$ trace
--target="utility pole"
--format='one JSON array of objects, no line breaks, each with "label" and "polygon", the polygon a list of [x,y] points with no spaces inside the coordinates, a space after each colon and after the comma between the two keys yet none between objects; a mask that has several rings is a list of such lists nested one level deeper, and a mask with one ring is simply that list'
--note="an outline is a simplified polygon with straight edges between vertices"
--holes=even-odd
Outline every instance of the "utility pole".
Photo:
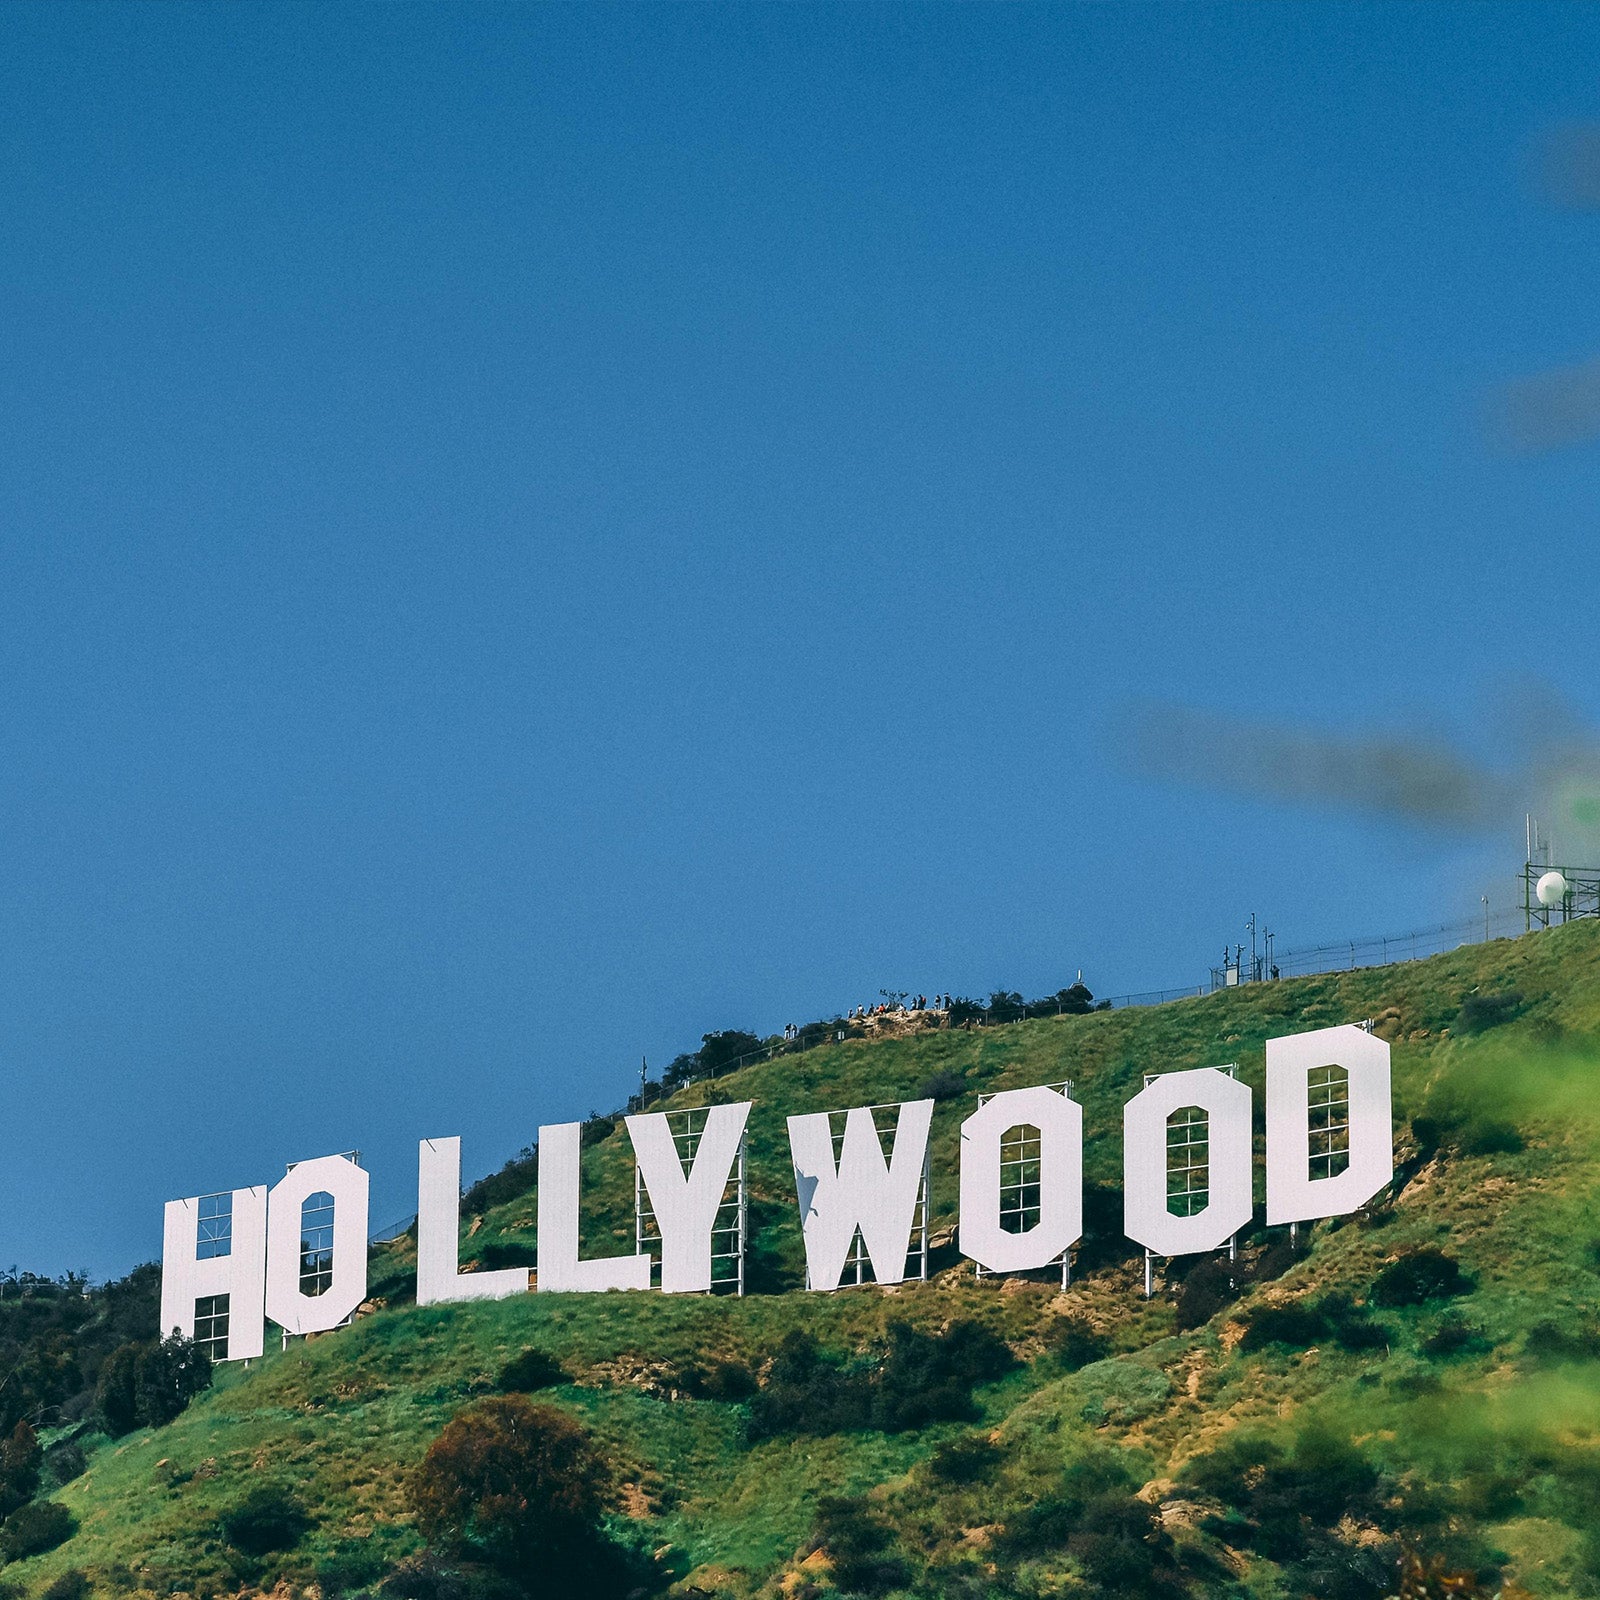
[{"label": "utility pole", "polygon": [[1490,923],[1489,904],[1488,897],[1485,895],[1480,897],[1483,906],[1484,914],[1484,941],[1488,942],[1490,938]]}]

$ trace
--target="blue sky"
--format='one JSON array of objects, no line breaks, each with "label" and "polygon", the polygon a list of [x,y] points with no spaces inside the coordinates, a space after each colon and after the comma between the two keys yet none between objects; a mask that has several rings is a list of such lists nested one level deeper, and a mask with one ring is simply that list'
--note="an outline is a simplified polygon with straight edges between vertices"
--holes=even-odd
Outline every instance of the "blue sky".
[{"label": "blue sky", "polygon": [[364,7],[11,5],[0,19],[0,1057],[7,1092],[1,1260],[109,1274],[157,1253],[162,1199],[278,1177],[286,1161],[359,1146],[374,1174],[374,1224],[413,1208],[417,1137],[461,1133],[468,1172],[488,1170],[551,1122],[617,1104],[637,1075],[723,1026],[771,1031],[899,989],[1053,991],[1079,969],[1100,993],[1195,982],[1255,909],[1291,944],[1420,926],[1510,898],[1521,835],[1469,842],[1136,778],[1114,755],[1121,710],[1141,697],[1341,731],[1440,725],[1480,741],[1481,696],[1508,675],[1538,673],[1592,713],[1600,447],[1521,457],[1495,449],[1484,419],[1506,381],[1600,353],[1600,215],[1549,206],[1529,177],[1541,139],[1564,120],[1600,117],[1600,12],[1578,7]]}]

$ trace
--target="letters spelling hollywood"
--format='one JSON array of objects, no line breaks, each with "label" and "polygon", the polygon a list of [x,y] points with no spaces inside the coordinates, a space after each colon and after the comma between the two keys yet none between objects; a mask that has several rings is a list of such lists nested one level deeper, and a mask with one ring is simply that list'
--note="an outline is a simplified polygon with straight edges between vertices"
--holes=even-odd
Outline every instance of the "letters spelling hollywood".
[{"label": "letters spelling hollywood", "polygon": [[[260,1356],[268,1318],[292,1335],[331,1330],[346,1321],[367,1296],[368,1173],[345,1155],[297,1162],[277,1184],[169,1202],[164,1211],[162,1330],[206,1337],[219,1360]],[[1370,1200],[1393,1176],[1390,1056],[1386,1042],[1348,1024],[1266,1041],[1266,1221],[1277,1226],[1346,1214]],[[1155,1075],[1124,1107],[1124,1227],[1130,1239],[1166,1257],[1216,1250],[1253,1218],[1252,1092],[1226,1069],[1202,1068]],[[1082,1233],[1082,1107],[1054,1087],[1027,1087],[996,1092],[960,1124],[959,1249],[990,1272],[1020,1272],[1058,1263]],[[901,1103],[887,1159],[869,1109],[849,1109],[837,1160],[828,1111],[787,1117],[810,1290],[838,1288],[858,1229],[879,1284],[903,1280],[916,1210],[923,1193],[933,1101]],[[660,1231],[660,1288],[667,1293],[705,1292],[712,1286],[714,1228],[742,1147],[751,1103],[710,1106],[686,1175],[665,1113],[625,1118],[642,1184]],[[541,1291],[648,1290],[653,1282],[650,1254],[583,1260],[579,1247],[580,1123],[540,1127],[536,1288]],[[417,1303],[503,1298],[531,1287],[527,1267],[463,1273],[459,1264],[460,1140],[440,1137],[419,1144]],[[1021,1124],[1039,1136],[1038,1221],[1021,1233],[1002,1226],[1002,1140]],[[1168,1192],[1168,1119],[1204,1113],[1204,1205],[1192,1215],[1174,1215]],[[308,1268],[305,1232],[312,1211],[325,1229],[331,1206],[331,1231]]]}]

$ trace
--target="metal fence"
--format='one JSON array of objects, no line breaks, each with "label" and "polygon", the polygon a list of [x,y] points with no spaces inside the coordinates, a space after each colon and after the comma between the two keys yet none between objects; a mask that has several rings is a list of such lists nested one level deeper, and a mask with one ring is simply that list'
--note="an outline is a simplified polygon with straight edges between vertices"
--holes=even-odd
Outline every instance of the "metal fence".
[{"label": "metal fence", "polygon": [[1402,934],[1379,935],[1283,951],[1274,958],[1278,975],[1286,977],[1393,964],[1427,957],[1497,937],[1520,937],[1526,930],[1521,906],[1508,908]]}]

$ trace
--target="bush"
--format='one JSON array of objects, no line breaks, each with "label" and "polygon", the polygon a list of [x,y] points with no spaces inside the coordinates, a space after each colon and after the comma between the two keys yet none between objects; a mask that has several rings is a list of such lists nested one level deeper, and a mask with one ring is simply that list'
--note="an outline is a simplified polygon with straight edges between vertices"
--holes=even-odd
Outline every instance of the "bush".
[{"label": "bush", "polygon": [[1096,1331],[1088,1319],[1074,1315],[1068,1315],[1060,1318],[1046,1335],[1046,1346],[1052,1357],[1068,1372],[1074,1372],[1107,1356],[1111,1350],[1111,1341],[1107,1336]]},{"label": "bush", "polygon": [[1524,1343],[1524,1354],[1538,1361],[1557,1362],[1600,1359],[1600,1335],[1591,1329],[1569,1332],[1550,1320],[1541,1320],[1530,1328]]},{"label": "bush", "polygon": [[1110,1184],[1085,1180],[1082,1201],[1082,1232],[1074,1262],[1074,1274],[1086,1275],[1138,1256],[1141,1248],[1127,1237],[1124,1228],[1123,1196],[1120,1188]]},{"label": "bush", "polygon": [[1052,998],[1063,1014],[1087,1014],[1095,1009],[1093,993],[1080,981],[1059,992]]},{"label": "bush", "polygon": [[1253,1258],[1213,1256],[1200,1261],[1184,1274],[1176,1301],[1177,1325],[1181,1331],[1201,1327],[1230,1305],[1249,1284],[1270,1282],[1280,1277],[1294,1265],[1298,1255],[1286,1237],[1279,1237],[1266,1244]]},{"label": "bush", "polygon": [[607,1114],[594,1111],[580,1124],[580,1148],[585,1149],[598,1145],[616,1131],[620,1118],[618,1114]]},{"label": "bush", "polygon": [[897,1322],[888,1327],[888,1347],[879,1367],[862,1362],[848,1363],[823,1353],[809,1333],[793,1329],[780,1344],[764,1387],[752,1398],[748,1434],[753,1441],[792,1433],[819,1435],[870,1428],[891,1432],[915,1431],[941,1420],[971,1420],[977,1413],[972,1397],[973,1386],[1000,1376],[1016,1364],[1006,1345],[977,1322],[957,1319],[938,1338]]},{"label": "bush", "polygon": [[961,1074],[942,1068],[924,1081],[917,1092],[917,1098],[942,1102],[961,1097],[967,1093],[968,1086]]},{"label": "bush", "polygon": [[431,1545],[448,1555],[481,1560],[500,1573],[519,1580],[535,1576],[554,1593],[604,1585],[620,1564],[600,1528],[608,1500],[610,1474],[584,1428],[560,1411],[515,1395],[483,1400],[457,1414],[429,1448],[409,1487],[418,1528]]},{"label": "bush", "polygon": [[376,1538],[346,1540],[319,1560],[316,1570],[316,1581],[324,1597],[333,1597],[368,1588],[384,1577],[389,1567],[384,1548]]},{"label": "bush", "polygon": [[1002,1450],[987,1435],[975,1434],[950,1441],[938,1447],[929,1461],[929,1469],[933,1476],[947,1483],[966,1485],[984,1481],[991,1477],[1003,1458]]},{"label": "bush", "polygon": [[1426,1155],[1443,1148],[1467,1155],[1515,1154],[1524,1148],[1524,1138],[1515,1126],[1496,1114],[1496,1101],[1501,1089],[1481,1068],[1472,1072],[1460,1070],[1432,1085],[1412,1121],[1412,1131],[1421,1151]]},{"label": "bush", "polygon": [[992,1545],[1002,1561],[1017,1562],[1062,1549],[1071,1555],[1090,1583],[1090,1593],[1117,1597],[1182,1593],[1174,1543],[1163,1527],[1158,1512],[1134,1494],[1135,1478],[1118,1454],[1099,1450],[1070,1465],[1058,1484],[1006,1519]]},{"label": "bush", "polygon": [[1456,1034],[1473,1034],[1482,1032],[1512,1020],[1522,1008],[1525,996],[1514,990],[1491,994],[1472,994],[1465,999],[1452,1024],[1452,1032]]},{"label": "bush", "polygon": [[905,1561],[893,1553],[894,1532],[857,1501],[842,1497],[827,1496],[818,1502],[815,1543],[827,1551],[836,1585],[847,1594],[879,1596],[907,1585],[912,1575]]},{"label": "bush", "polygon": [[748,1428],[749,1437],[755,1441],[787,1434],[828,1434],[866,1428],[871,1407],[870,1372],[847,1368],[843,1362],[822,1352],[814,1337],[804,1330],[791,1330],[780,1343],[762,1389],[752,1398]]},{"label": "bush", "polygon": [[1330,1328],[1327,1318],[1317,1309],[1303,1302],[1292,1302],[1284,1305],[1258,1307],[1250,1313],[1239,1348],[1245,1351],[1256,1351],[1274,1343],[1296,1348],[1304,1348],[1317,1343],[1328,1336]]},{"label": "bush", "polygon": [[248,1492],[245,1498],[221,1517],[221,1528],[228,1542],[243,1553],[256,1556],[293,1548],[313,1525],[300,1500],[286,1488],[275,1485],[259,1485]]},{"label": "bush", "polygon": [[537,1249],[535,1245],[512,1240],[502,1240],[487,1241],[478,1252],[478,1259],[484,1268],[490,1270],[520,1267],[537,1268]]},{"label": "bush", "polygon": [[0,1527],[0,1552],[7,1561],[19,1560],[54,1549],[72,1537],[77,1531],[77,1522],[68,1508],[58,1502],[42,1501],[24,1505],[9,1515]]},{"label": "bush", "polygon": [[39,1591],[39,1600],[84,1600],[91,1590],[87,1576],[80,1569],[68,1568]]},{"label": "bush", "polygon": [[1335,1343],[1346,1352],[1363,1352],[1389,1348],[1391,1334],[1384,1324],[1370,1317],[1356,1305],[1348,1294],[1334,1292],[1326,1295],[1318,1302],[1318,1308],[1327,1320]]},{"label": "bush", "polygon": [[385,1600],[526,1600],[525,1591],[505,1578],[478,1564],[444,1560],[432,1552],[403,1559],[379,1586],[377,1592]]},{"label": "bush", "polygon": [[565,1369],[556,1359],[545,1352],[534,1348],[527,1348],[506,1363],[498,1375],[496,1386],[500,1393],[531,1393],[565,1384],[571,1381]]},{"label": "bush", "polygon": [[700,1077],[700,1063],[698,1053],[681,1053],[663,1070],[661,1082],[663,1090],[669,1093],[673,1092]]},{"label": "bush", "polygon": [[1347,1438],[1313,1425],[1300,1433],[1289,1450],[1275,1437],[1241,1431],[1225,1438],[1216,1450],[1190,1461],[1183,1470],[1183,1480],[1242,1514],[1244,1521],[1230,1524],[1225,1535],[1230,1543],[1241,1543],[1278,1562],[1305,1556],[1313,1546],[1307,1530],[1332,1528],[1347,1514],[1360,1520],[1379,1511],[1379,1473]]},{"label": "bush", "polygon": [[1002,988],[991,993],[986,1009],[988,1020],[993,1023],[1003,1023],[1017,1020],[1022,1017],[1026,1008],[1025,1002],[1020,992],[1007,991]]},{"label": "bush", "polygon": [[80,1476],[87,1467],[87,1458],[82,1448],[72,1440],[60,1440],[44,1451],[44,1464],[56,1486],[62,1486]]},{"label": "bush", "polygon": [[1179,1330],[1186,1331],[1201,1327],[1235,1301],[1245,1281],[1239,1263],[1224,1258],[1207,1259],[1191,1269],[1184,1279],[1176,1300],[1176,1325]]},{"label": "bush", "polygon": [[682,1373],[682,1388],[693,1397],[726,1403],[737,1403],[748,1399],[757,1392],[758,1386],[754,1373],[742,1361],[715,1359],[689,1366]]},{"label": "bush", "polygon": [[1372,1299],[1376,1305],[1391,1308],[1418,1305],[1434,1299],[1450,1298],[1470,1293],[1476,1285],[1455,1260],[1434,1247],[1424,1247],[1404,1254],[1384,1268],[1374,1281]]},{"label": "bush", "polygon": [[1422,1352],[1432,1359],[1446,1359],[1460,1355],[1484,1353],[1492,1346],[1479,1330],[1456,1315],[1444,1318],[1434,1333],[1423,1340],[1421,1346]]}]

